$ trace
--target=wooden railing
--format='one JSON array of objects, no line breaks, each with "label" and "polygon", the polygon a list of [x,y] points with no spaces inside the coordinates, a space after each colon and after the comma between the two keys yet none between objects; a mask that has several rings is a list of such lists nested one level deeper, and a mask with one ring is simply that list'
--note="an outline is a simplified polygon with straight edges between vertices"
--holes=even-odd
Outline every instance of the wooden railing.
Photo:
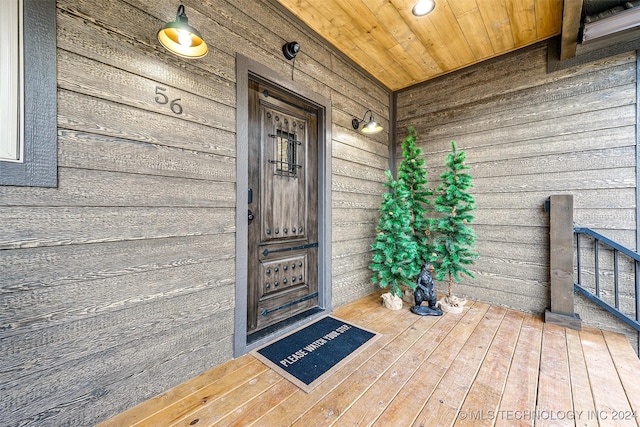
[{"label": "wooden railing", "polygon": [[[636,330],[640,332],[640,276],[639,272],[640,264],[640,254],[629,249],[588,228],[574,227],[576,247],[576,267],[577,279],[574,285],[575,291],[581,294]],[[603,290],[602,277],[610,277],[610,285]],[[585,245],[588,245],[587,251],[590,253],[588,266],[584,256]],[[601,268],[601,262],[604,258],[609,263],[608,268]],[[621,263],[626,267],[626,274],[621,273]],[[588,273],[592,279],[588,284],[585,277]],[[602,249],[610,255],[601,256]],[[584,242],[584,238],[588,239],[588,243]],[[626,300],[624,305],[622,299]]]}]

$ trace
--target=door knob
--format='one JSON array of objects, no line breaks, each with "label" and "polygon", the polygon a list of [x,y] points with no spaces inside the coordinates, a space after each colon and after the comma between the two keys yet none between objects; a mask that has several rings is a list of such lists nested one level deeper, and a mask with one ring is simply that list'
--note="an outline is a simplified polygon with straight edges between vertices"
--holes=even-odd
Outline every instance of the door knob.
[{"label": "door knob", "polygon": [[255,217],[252,211],[250,210],[248,210],[248,221],[251,222]]}]

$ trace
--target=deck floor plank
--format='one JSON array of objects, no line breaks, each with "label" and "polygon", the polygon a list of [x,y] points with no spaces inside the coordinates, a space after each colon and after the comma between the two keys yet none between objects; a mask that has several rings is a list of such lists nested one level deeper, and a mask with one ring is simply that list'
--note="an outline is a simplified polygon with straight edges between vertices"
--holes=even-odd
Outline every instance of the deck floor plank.
[{"label": "deck floor plank", "polygon": [[458,323],[434,351],[386,409],[373,424],[382,427],[394,425],[410,426],[421,412],[425,404],[453,362],[459,352],[489,308],[487,304],[475,303],[462,315],[457,315],[459,319]]},{"label": "deck floor plank", "polygon": [[293,425],[303,427],[330,425],[356,400],[409,348],[422,336],[422,330],[413,326],[420,319],[414,316],[409,323],[395,323],[399,333],[362,366],[354,372],[297,420]]},{"label": "deck floor plank", "polygon": [[283,379],[255,398],[247,402],[242,404],[236,409],[214,424],[217,426],[242,426],[251,424],[255,419],[259,417],[283,399],[291,395],[297,390],[297,386],[288,381]]},{"label": "deck floor plank", "polygon": [[345,305],[338,308],[332,313],[333,316],[354,322],[361,321],[359,322],[367,323],[379,316],[383,315],[385,311],[384,308],[380,303],[380,297],[378,293],[375,293],[360,299],[350,304]]},{"label": "deck floor plank", "polygon": [[241,371],[245,369],[247,365],[255,364],[256,360],[250,355],[245,355],[220,365],[147,401],[100,424],[99,427],[114,427],[125,426],[144,425],[145,420],[160,412],[167,412],[172,406],[196,393],[203,388],[210,386],[231,373]]},{"label": "deck floor plank", "polygon": [[507,311],[503,308],[492,305],[477,325],[428,400],[413,425],[417,427],[421,426],[452,425],[457,417],[461,406],[465,399],[473,383],[490,346]]},{"label": "deck floor plank", "polygon": [[538,426],[552,425],[601,426],[618,425],[639,427],[638,412],[640,408],[640,361],[624,335],[586,328],[578,332],[543,323],[541,317],[470,301],[462,314],[445,314],[441,317],[420,317],[409,312],[407,303],[403,310],[391,311],[382,307],[377,293],[336,309],[334,316],[379,333],[380,337],[310,392],[306,393],[248,354],[225,363],[102,423],[100,427],[195,425],[281,427],[294,425],[307,426],[406,426],[410,425]]},{"label": "deck floor plank", "polygon": [[142,427],[151,427],[171,425],[196,410],[202,406],[206,406],[209,402],[214,401],[227,394],[232,392],[244,384],[251,381],[263,373],[268,372],[268,368],[263,364],[255,360],[247,364],[242,368],[233,371],[216,381],[214,381],[192,393],[186,395],[183,399],[177,400],[168,406],[165,410],[159,411],[141,421],[134,425]]},{"label": "deck floor plank", "polygon": [[534,426],[570,426],[574,425],[573,421],[562,416],[573,409],[571,382],[565,328],[555,325],[544,323],[543,334],[538,392],[538,399],[534,419]]},{"label": "deck floor plank", "polygon": [[507,379],[498,410],[498,414],[506,414],[495,419],[495,426],[504,427],[514,426],[523,427],[533,425],[533,417],[527,415],[534,413],[536,403],[538,386],[540,355],[543,331],[543,324],[539,316],[527,314],[520,329],[515,351],[511,362],[511,366],[507,375]]},{"label": "deck floor plank", "polygon": [[[591,388],[596,408],[595,416],[601,425],[630,426],[637,426],[636,419],[624,416],[632,412],[624,389],[621,383],[611,355],[605,341],[602,331],[591,328],[582,328],[580,334],[590,379]],[[617,381],[611,381],[614,377]]]},{"label": "deck floor plank", "polygon": [[504,388],[517,343],[518,335],[513,331],[520,331],[524,318],[524,313],[509,310],[505,315],[478,373],[460,410],[461,416],[457,416],[454,426],[492,426],[499,413],[497,411]]},{"label": "deck floor plank", "polygon": [[[354,358],[338,370],[330,377],[319,385],[310,393],[306,393],[300,389],[262,416],[254,421],[251,425],[260,426],[283,425],[291,425],[306,412],[319,402],[353,372],[361,368],[379,351],[403,331],[401,327],[403,318],[407,327],[413,323],[416,319],[405,315],[398,311],[390,311],[385,309],[384,315],[378,317],[370,323],[357,325],[381,334],[380,338],[361,352]],[[348,321],[351,319],[342,319]]]},{"label": "deck floor plank", "polygon": [[273,370],[267,369],[266,371],[244,383],[230,392],[218,397],[212,401],[203,402],[203,403],[177,421],[170,424],[156,424],[177,427],[185,427],[195,425],[212,425],[217,423],[223,418],[231,414],[236,411],[244,405],[264,393],[271,388],[283,381],[283,378]]},{"label": "deck floor plank", "polygon": [[383,374],[381,378],[360,397],[338,420],[333,425],[363,426],[371,424],[381,414],[409,380],[429,357],[438,345],[450,332],[457,323],[457,318],[453,316],[444,316],[442,317],[427,317],[422,321],[416,322],[415,326],[424,330],[423,337],[417,342],[389,369]]},{"label": "deck floor plank", "polygon": [[574,418],[576,425],[583,427],[596,427],[599,425],[597,419],[589,414],[595,414],[595,406],[592,393],[584,393],[584,390],[590,390],[590,385],[589,378],[579,333],[578,331],[567,329],[566,333],[568,354],[570,371],[571,385],[573,400],[573,411],[570,413]]},{"label": "deck floor plank", "polygon": [[628,418],[633,418],[639,426],[640,424],[640,382],[637,377],[640,373],[640,359],[637,358],[627,338],[622,334],[610,332],[603,332],[607,346],[612,356],[617,372],[631,408],[631,411]]}]

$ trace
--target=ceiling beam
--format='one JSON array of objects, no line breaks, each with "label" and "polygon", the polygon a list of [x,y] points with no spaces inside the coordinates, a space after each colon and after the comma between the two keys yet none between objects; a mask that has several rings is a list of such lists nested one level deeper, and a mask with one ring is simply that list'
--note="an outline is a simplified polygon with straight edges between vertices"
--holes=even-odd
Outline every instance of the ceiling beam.
[{"label": "ceiling beam", "polygon": [[572,58],[576,55],[578,36],[580,25],[583,2],[583,0],[564,0],[563,13],[562,29],[560,53],[560,60]]}]

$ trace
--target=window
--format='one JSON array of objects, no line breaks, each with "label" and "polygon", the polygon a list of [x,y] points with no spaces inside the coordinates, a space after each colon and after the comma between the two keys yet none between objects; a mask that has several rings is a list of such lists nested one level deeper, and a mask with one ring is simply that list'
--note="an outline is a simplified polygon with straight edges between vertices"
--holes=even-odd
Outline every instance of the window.
[{"label": "window", "polygon": [[0,121],[3,125],[0,129],[0,160],[7,161],[23,161],[22,115],[22,101],[23,97],[22,76],[22,42],[21,38],[22,30],[22,21],[21,17],[22,7],[22,0],[11,0],[4,4],[4,10],[0,17],[0,77]]},{"label": "window", "polygon": [[0,17],[0,185],[55,187],[57,183],[57,123],[56,100],[56,0],[9,0],[2,2],[2,13]]},{"label": "window", "polygon": [[297,170],[300,166],[296,164],[297,158],[297,145],[301,144],[296,139],[296,134],[292,133],[287,133],[281,130],[277,130],[276,141],[276,159],[274,163],[276,164],[276,174],[285,176],[296,177],[297,175]]}]

